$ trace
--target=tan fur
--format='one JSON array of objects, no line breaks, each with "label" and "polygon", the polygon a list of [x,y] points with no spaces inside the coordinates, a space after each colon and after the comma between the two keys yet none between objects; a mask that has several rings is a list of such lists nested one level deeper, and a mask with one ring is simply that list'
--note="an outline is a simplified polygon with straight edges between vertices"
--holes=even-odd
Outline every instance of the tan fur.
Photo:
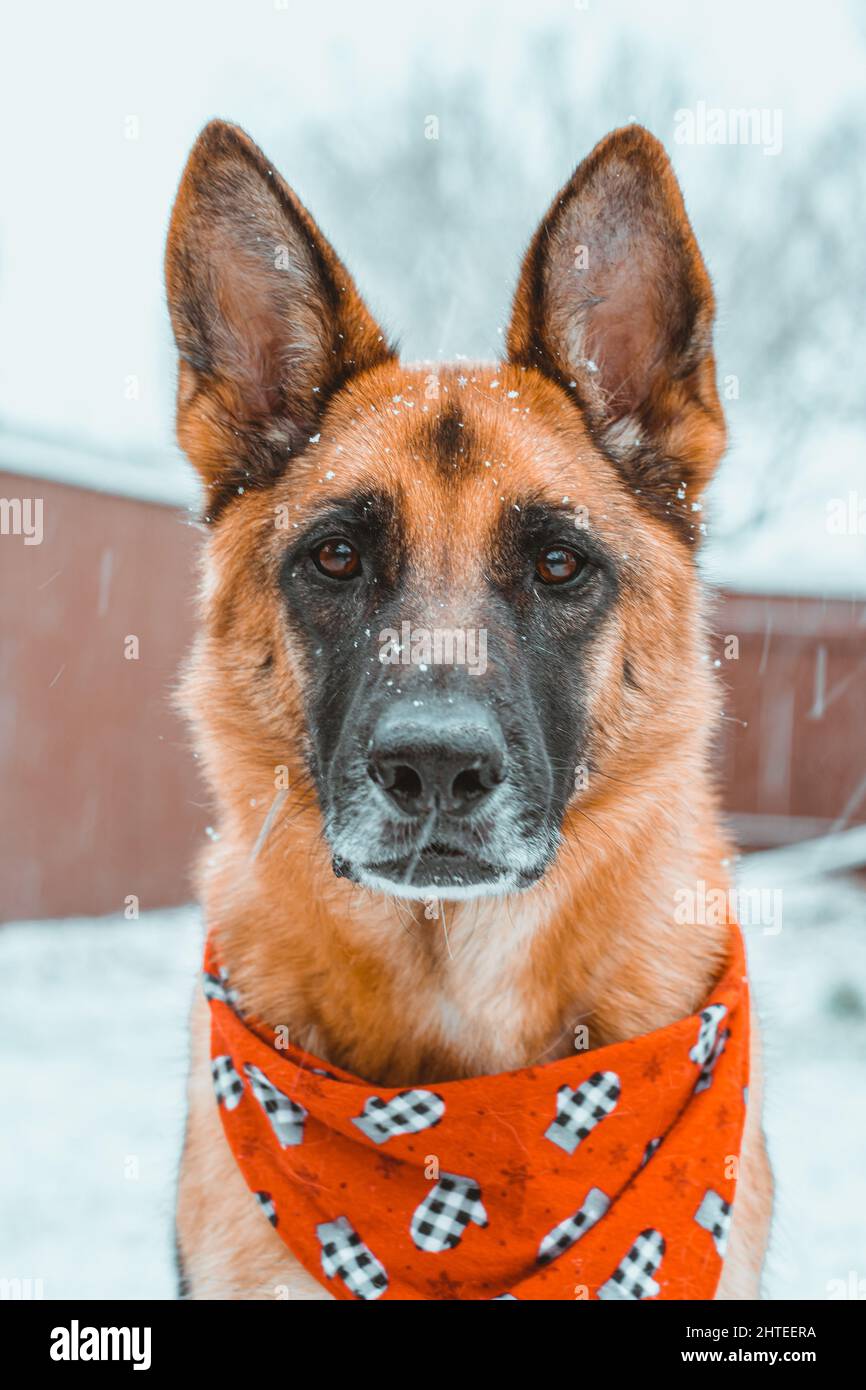
[{"label": "tan fur", "polygon": [[[515,354],[511,364],[410,369],[389,358],[361,368],[337,390],[322,416],[318,439],[266,488],[239,494],[208,538],[203,559],[201,629],[182,694],[217,801],[220,838],[201,858],[200,881],[205,917],[244,1006],[273,1026],[287,1025],[293,1042],[380,1085],[415,1084],[495,1072],[568,1055],[576,1023],[587,1024],[593,1048],[644,1033],[696,1010],[720,974],[726,928],[675,923],[676,890],[727,888],[730,847],[721,831],[709,764],[718,697],[707,659],[700,590],[689,548],[641,501],[601,442],[590,410],[582,416],[551,369],[542,371]],[[288,537],[274,516],[302,528],[331,495],[373,483],[398,495],[413,568],[408,616],[415,625],[473,624],[483,586],[483,543],[499,512],[528,494],[588,508],[600,537],[620,555],[624,578],[618,603],[595,641],[589,678],[594,776],[567,808],[558,858],[539,884],[521,894],[442,904],[439,920],[425,918],[423,905],[374,893],[333,876],[318,803],[306,771],[303,692],[310,673],[279,601],[276,578]],[[206,1009],[194,1005],[189,1120],[180,1180],[177,1221],[182,1264],[194,1298],[327,1297],[255,1209],[223,1138],[209,1076]],[[756,1045],[740,1183],[720,1298],[756,1297],[772,1198],[760,1127],[760,1076]],[[701,483],[724,440],[710,357],[703,356],[690,387],[657,381],[652,410],[665,415],[667,439],[701,460]],[[183,443],[212,486],[215,474],[214,398],[183,382],[179,402]],[[458,474],[446,477],[427,449],[430,420],[447,407],[472,424]],[[274,768],[287,767],[291,791],[259,853],[255,847],[274,796]],[[520,289],[513,341],[527,337],[519,325],[530,291]],[[430,373],[437,377],[438,396],[430,400]],[[690,414],[690,390],[704,397]]]}]

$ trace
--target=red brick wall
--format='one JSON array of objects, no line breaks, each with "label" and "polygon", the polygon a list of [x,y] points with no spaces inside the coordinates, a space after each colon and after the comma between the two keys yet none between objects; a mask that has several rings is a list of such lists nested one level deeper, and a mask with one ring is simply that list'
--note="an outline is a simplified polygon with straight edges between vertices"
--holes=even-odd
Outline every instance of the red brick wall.
[{"label": "red brick wall", "polygon": [[[183,514],[160,506],[108,496],[35,479],[0,475],[0,497],[42,497],[44,537],[41,545],[26,546],[21,536],[0,535],[0,592],[3,596],[0,650],[0,919],[120,911],[128,894],[139,896],[142,910],[189,899],[188,867],[208,819],[185,729],[171,708],[169,696],[192,626],[193,565],[198,536]],[[124,641],[130,634],[139,637],[139,660],[124,659]]]},{"label": "red brick wall", "polygon": [[[866,601],[726,594],[720,596],[715,618],[715,658],[720,662],[719,673],[727,690],[720,765],[726,807],[734,816],[744,845],[770,845],[798,840],[866,821]],[[725,658],[725,635],[737,636],[740,650],[736,659]]]}]

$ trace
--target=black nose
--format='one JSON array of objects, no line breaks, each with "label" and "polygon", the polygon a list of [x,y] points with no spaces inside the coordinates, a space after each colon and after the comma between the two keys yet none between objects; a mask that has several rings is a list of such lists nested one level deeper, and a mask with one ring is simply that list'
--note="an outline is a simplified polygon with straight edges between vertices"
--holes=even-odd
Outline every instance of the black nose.
[{"label": "black nose", "polygon": [[369,747],[368,774],[403,812],[416,815],[425,813],[438,803],[442,810],[454,816],[464,815],[478,805],[504,779],[506,755],[500,727],[484,706],[470,701],[445,701],[438,699],[425,701],[420,707],[402,700],[390,706],[378,720]]}]

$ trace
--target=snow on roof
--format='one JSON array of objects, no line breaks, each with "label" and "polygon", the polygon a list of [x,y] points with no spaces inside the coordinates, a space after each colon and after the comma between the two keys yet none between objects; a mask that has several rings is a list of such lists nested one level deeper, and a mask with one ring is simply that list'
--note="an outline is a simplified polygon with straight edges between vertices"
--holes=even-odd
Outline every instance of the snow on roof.
[{"label": "snow on roof", "polygon": [[199,490],[193,469],[177,451],[137,459],[125,454],[111,454],[97,446],[76,445],[19,434],[0,434],[0,471],[69,485],[118,496],[175,507],[196,507],[199,500]]}]

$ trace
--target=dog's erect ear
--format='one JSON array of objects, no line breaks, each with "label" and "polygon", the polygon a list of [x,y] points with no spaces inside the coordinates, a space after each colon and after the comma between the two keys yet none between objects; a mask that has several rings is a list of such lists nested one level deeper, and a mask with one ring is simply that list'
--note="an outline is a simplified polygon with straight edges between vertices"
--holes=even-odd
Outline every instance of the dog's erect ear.
[{"label": "dog's erect ear", "polygon": [[675,508],[682,512],[704,486],[724,448],[725,428],[717,394],[711,336],[714,311],[714,295],[671,165],[661,144],[642,127],[632,125],[607,136],[578,167],[540,225],[524,260],[508,337],[509,358],[518,365],[538,367],[575,396],[599,434],[654,506],[670,507],[686,483],[688,502]]},{"label": "dog's erect ear", "polygon": [[202,131],[190,155],[173,208],[166,253],[166,281],[172,324],[179,353],[178,433],[181,444],[208,484],[210,515],[237,489],[263,485],[283,471],[289,456],[306,446],[329,396],[354,373],[379,364],[394,355],[360,298],[352,280],[302,204],[241,129],[215,120]]}]

